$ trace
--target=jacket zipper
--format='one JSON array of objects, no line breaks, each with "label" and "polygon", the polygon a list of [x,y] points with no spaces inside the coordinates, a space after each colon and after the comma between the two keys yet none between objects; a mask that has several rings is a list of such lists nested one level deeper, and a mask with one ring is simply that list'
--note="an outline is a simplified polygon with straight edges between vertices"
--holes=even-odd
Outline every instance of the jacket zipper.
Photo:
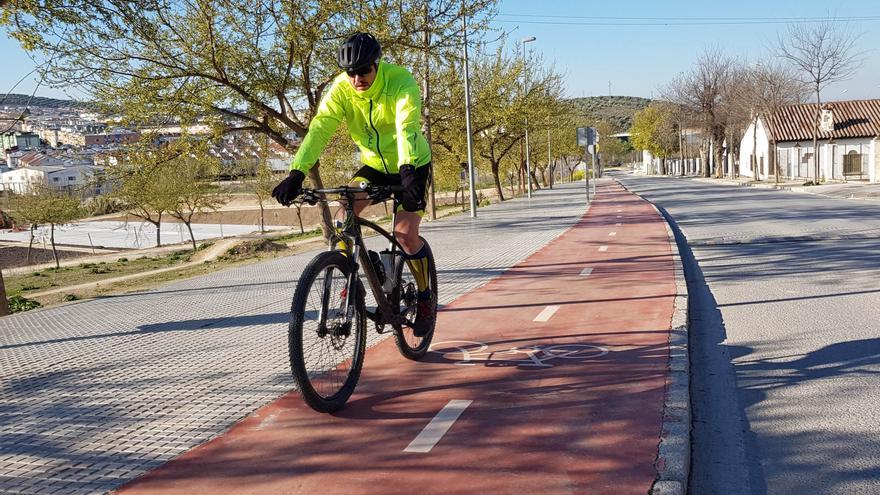
[{"label": "jacket zipper", "polygon": [[382,154],[380,149],[379,134],[373,123],[372,114],[373,106],[373,102],[370,98],[369,118],[369,122],[371,127],[376,134],[376,149],[379,156],[382,161],[386,174],[390,174],[387,167],[387,164]]}]

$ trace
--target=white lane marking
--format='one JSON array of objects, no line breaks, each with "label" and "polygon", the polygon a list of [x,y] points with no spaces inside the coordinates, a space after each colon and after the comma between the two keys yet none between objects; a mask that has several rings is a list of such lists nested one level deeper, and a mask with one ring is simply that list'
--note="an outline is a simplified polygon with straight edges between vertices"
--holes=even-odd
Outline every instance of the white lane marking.
[{"label": "white lane marking", "polygon": [[437,444],[467,407],[473,402],[470,400],[451,400],[440,410],[415,438],[404,450],[404,452],[421,453],[428,453]]},{"label": "white lane marking", "polygon": [[620,226],[623,224],[621,223],[616,223],[615,226]]},{"label": "white lane marking", "polygon": [[585,268],[581,271],[580,276],[588,276],[592,273],[593,269],[594,268]]},{"label": "white lane marking", "polygon": [[560,306],[556,305],[552,305],[547,307],[532,321],[539,322],[547,322],[552,317],[554,313],[560,309]]},{"label": "white lane marking", "polygon": [[597,251],[604,252],[608,250],[608,246],[600,246]]},{"label": "white lane marking", "polygon": [[620,209],[617,209],[617,212],[621,212],[624,210]]},{"label": "white lane marking", "polygon": [[616,218],[622,218],[622,215],[617,215]]},{"label": "white lane marking", "polygon": [[610,231],[609,236],[616,236],[617,234],[617,232],[611,232]]}]

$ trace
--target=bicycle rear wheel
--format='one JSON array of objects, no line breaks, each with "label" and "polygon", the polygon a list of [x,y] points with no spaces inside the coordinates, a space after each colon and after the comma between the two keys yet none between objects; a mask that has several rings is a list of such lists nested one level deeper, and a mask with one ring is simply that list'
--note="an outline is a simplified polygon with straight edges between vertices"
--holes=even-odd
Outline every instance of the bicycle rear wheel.
[{"label": "bicycle rear wheel", "polygon": [[291,310],[291,320],[289,328],[289,354],[292,373],[301,394],[306,403],[315,410],[321,412],[333,412],[342,408],[354,390],[360,374],[365,350],[365,337],[366,333],[364,294],[355,294],[354,311],[350,318],[346,318],[345,297],[350,266],[346,257],[338,252],[324,252],[315,257],[305,269],[295,289]]},{"label": "bicycle rear wheel", "polygon": [[427,241],[421,238],[428,250],[429,275],[428,280],[433,297],[431,302],[433,315],[431,326],[427,334],[422,337],[418,337],[413,334],[413,325],[415,321],[417,310],[417,300],[418,290],[415,278],[411,271],[408,263],[401,259],[396,264],[396,281],[395,288],[389,299],[393,307],[397,312],[405,317],[406,323],[394,329],[395,341],[399,351],[404,357],[414,360],[418,360],[426,354],[432,340],[436,321],[437,303],[438,299],[437,276],[434,258]]}]

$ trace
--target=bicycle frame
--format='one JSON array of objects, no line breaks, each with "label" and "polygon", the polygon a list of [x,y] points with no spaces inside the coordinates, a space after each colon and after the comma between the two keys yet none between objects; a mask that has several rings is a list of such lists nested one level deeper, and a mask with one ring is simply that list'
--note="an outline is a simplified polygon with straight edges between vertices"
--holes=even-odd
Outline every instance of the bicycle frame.
[{"label": "bicycle frame", "polygon": [[[385,238],[389,243],[389,250],[393,253],[405,253],[399,242],[394,238],[393,233],[397,219],[395,210],[392,219],[392,233],[390,233],[375,223],[358,217],[354,213],[354,201],[365,200],[360,198],[355,198],[355,194],[362,191],[355,188],[345,187],[341,188],[313,190],[314,193],[337,193],[345,198],[344,204],[345,214],[342,224],[342,229],[335,232],[329,242],[329,249],[334,251],[339,240],[345,244],[349,262],[351,267],[344,304],[347,320],[353,314],[354,302],[352,295],[357,293],[356,283],[358,271],[362,271],[377,302],[377,308],[375,313],[367,311],[367,315],[379,326],[389,324],[398,330],[406,320],[404,316],[396,314],[384,291],[363,239],[362,227],[366,227]],[[394,277],[396,270],[396,264],[391,273],[387,273],[386,277]]]}]

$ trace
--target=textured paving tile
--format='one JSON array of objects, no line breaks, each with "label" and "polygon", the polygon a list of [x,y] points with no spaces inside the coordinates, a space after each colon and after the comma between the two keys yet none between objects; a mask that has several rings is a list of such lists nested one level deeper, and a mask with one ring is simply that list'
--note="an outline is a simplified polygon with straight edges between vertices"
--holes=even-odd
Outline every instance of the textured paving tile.
[{"label": "textured paving tile", "polygon": [[[313,256],[313,252],[224,271],[176,283],[149,292],[85,301],[3,318],[0,327],[0,493],[42,494],[47,493],[84,494],[105,493],[214,437],[251,412],[293,388],[287,360],[287,314],[297,276]],[[536,193],[532,200],[521,199],[481,209],[477,219],[459,216],[423,225],[423,235],[430,241],[439,265],[439,303],[444,304],[497,276],[568,229],[584,211],[582,186],[564,186]],[[383,338],[370,330],[370,344]]]}]

